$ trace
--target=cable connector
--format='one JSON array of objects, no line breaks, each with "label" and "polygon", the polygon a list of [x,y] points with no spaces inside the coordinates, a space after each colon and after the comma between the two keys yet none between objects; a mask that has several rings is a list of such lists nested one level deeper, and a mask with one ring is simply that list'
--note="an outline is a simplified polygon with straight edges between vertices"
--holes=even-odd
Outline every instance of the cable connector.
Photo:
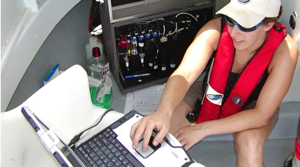
[{"label": "cable connector", "polygon": [[168,38],[166,36],[162,36],[160,39],[161,43],[169,41],[168,40]]},{"label": "cable connector", "polygon": [[70,147],[78,141],[79,141],[80,138],[83,133],[79,133],[81,134],[75,136],[71,141],[68,146]]},{"label": "cable connector", "polygon": [[84,130],[73,138],[68,145],[70,147],[76,143],[76,142],[80,140],[80,138],[84,132],[85,132],[97,126],[101,121],[105,115],[109,112],[113,110],[114,109],[107,109],[103,114],[98,122],[94,125]]}]

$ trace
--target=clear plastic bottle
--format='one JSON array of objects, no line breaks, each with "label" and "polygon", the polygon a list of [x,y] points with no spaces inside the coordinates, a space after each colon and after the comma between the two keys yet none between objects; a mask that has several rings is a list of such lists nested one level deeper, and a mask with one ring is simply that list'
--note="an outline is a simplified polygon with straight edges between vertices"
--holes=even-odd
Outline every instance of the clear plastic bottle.
[{"label": "clear plastic bottle", "polygon": [[85,56],[87,60],[92,57],[93,57],[93,48],[95,47],[99,47],[100,49],[100,53],[103,57],[104,53],[104,49],[103,45],[100,40],[96,37],[95,36],[91,36],[89,39],[89,41],[85,46]]},{"label": "clear plastic bottle", "polygon": [[138,42],[139,50],[140,62],[142,66],[143,68],[144,66],[144,59],[145,55],[144,48],[144,36],[145,35],[141,34],[138,39],[139,39]]},{"label": "clear plastic bottle", "polygon": [[100,49],[99,47],[94,47],[93,50],[93,57],[89,58],[87,62],[87,70],[88,76],[89,76],[96,79],[100,80],[104,79],[103,78],[102,68],[106,65],[106,62],[103,56],[101,56]]},{"label": "clear plastic bottle", "polygon": [[137,44],[137,38],[134,36],[133,36],[131,41],[132,43],[131,54],[135,56],[136,55],[138,55]]}]

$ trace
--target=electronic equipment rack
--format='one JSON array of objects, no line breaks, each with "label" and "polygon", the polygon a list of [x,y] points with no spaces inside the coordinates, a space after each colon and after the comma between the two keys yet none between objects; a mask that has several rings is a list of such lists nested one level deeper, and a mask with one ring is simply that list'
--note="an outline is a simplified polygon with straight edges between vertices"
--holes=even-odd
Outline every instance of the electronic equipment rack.
[{"label": "electronic equipment rack", "polygon": [[125,1],[115,0],[105,0],[104,3],[100,3],[100,12],[106,56],[109,62],[111,72],[121,92],[126,93],[157,84],[166,82],[171,73],[178,67],[186,50],[194,38],[199,29],[207,22],[214,18],[215,8],[215,0],[129,0]]}]

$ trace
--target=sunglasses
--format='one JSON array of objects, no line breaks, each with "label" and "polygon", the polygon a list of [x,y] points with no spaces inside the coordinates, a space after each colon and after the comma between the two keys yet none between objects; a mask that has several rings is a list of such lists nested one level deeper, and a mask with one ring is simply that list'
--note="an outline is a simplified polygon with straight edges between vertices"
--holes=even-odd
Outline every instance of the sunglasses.
[{"label": "sunglasses", "polygon": [[230,27],[233,27],[235,24],[239,29],[240,30],[244,32],[250,32],[254,31],[260,26],[266,23],[264,22],[262,22],[253,27],[249,28],[246,28],[240,25],[232,19],[230,17],[226,16],[225,15],[225,19],[227,23]]}]

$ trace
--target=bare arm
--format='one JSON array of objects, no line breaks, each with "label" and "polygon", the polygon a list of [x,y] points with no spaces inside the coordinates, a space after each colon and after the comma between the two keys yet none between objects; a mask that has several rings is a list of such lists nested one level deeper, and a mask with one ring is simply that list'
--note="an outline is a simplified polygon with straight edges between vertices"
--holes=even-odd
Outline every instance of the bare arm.
[{"label": "bare arm", "polygon": [[274,54],[274,56],[268,68],[269,76],[264,86],[259,95],[256,105],[253,109],[246,110],[233,115],[223,119],[216,120],[204,122],[200,124],[194,125],[188,132],[194,131],[194,136],[187,139],[187,134],[186,130],[179,130],[175,136],[180,140],[185,139],[182,142],[187,150],[193,145],[204,138],[205,136],[228,133],[233,133],[243,131],[249,129],[255,128],[259,128],[266,125],[271,117],[279,106],[282,100],[286,94],[291,84],[294,72],[297,62],[297,46],[290,36],[287,36],[277,49]]},{"label": "bare arm", "polygon": [[194,40],[187,50],[182,61],[180,65],[174,73],[169,78],[164,90],[159,107],[158,107],[157,111],[150,115],[145,117],[134,125],[131,130],[131,138],[133,142],[133,148],[136,147],[141,136],[144,135],[143,149],[146,150],[153,129],[157,129],[159,131],[158,135],[154,138],[153,144],[155,145],[160,142],[169,130],[170,123],[170,119],[174,110],[179,104],[182,100],[190,86],[199,76],[203,71],[211,55],[218,45],[220,34],[219,30],[221,26],[220,21],[220,17],[211,21],[201,28]]},{"label": "bare arm", "polygon": [[161,102],[157,110],[163,112],[168,112],[169,117],[182,100],[190,86],[191,86],[200,75],[203,71],[213,52],[217,48],[220,35],[219,28],[220,30],[220,22],[219,18],[210,22],[204,27],[200,30],[192,43],[187,50],[183,59],[180,65],[174,73],[170,77],[165,87],[162,97]]}]

